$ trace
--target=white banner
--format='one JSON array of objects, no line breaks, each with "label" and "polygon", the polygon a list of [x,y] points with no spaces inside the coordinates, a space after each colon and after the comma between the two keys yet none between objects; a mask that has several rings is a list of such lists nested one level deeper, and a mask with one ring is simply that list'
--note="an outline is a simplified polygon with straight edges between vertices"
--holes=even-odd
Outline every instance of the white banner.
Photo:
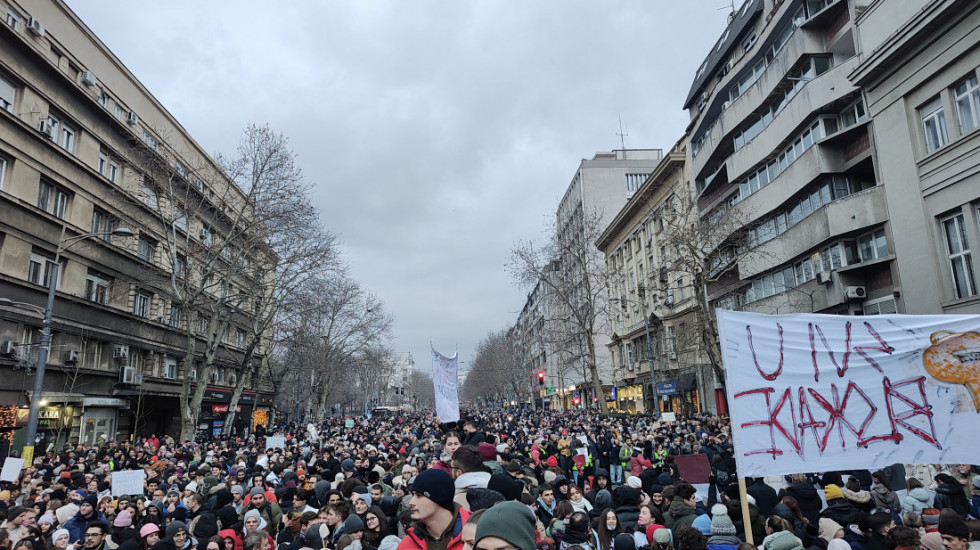
[{"label": "white banner", "polygon": [[266,438],[265,449],[281,449],[285,448],[286,442],[285,436],[268,436]]},{"label": "white banner", "polygon": [[924,315],[839,316],[810,314],[768,316],[760,314],[717,310],[738,476],[758,476],[882,467],[895,463],[970,463],[976,461],[976,448],[967,443],[980,431],[980,316]]},{"label": "white banner", "polygon": [[134,495],[139,495],[144,493],[144,489],[145,471],[141,469],[136,470],[131,470],[115,471],[111,473],[111,496]]},{"label": "white banner", "polygon": [[458,396],[458,353],[449,358],[442,355],[432,347],[433,379],[437,417],[443,422],[453,422],[460,419]]}]

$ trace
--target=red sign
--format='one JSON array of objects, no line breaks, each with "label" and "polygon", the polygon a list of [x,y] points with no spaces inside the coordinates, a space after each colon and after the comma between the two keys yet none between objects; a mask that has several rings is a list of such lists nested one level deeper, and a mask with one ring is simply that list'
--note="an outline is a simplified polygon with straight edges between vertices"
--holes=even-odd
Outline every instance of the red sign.
[{"label": "red sign", "polygon": [[[211,407],[213,413],[227,413],[229,408],[229,404],[216,404]],[[236,405],[236,413],[241,413],[241,405]]]}]

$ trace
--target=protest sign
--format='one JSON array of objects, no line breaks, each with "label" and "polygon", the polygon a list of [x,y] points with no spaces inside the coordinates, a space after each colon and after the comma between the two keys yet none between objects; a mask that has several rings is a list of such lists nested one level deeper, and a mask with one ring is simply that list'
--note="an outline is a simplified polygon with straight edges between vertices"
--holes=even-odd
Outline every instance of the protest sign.
[{"label": "protest sign", "polygon": [[676,422],[676,413],[670,412],[665,412],[661,414],[661,420],[665,422]]},{"label": "protest sign", "polygon": [[433,370],[433,380],[437,417],[443,422],[454,422],[460,419],[458,396],[458,353],[450,357],[445,357],[431,347]]},{"label": "protest sign", "polygon": [[280,449],[285,447],[285,441],[286,441],[284,436],[268,436],[266,439],[265,449]]},{"label": "protest sign", "polygon": [[134,495],[139,495],[144,493],[144,487],[145,471],[141,469],[135,470],[127,470],[113,471],[111,475],[111,496]]},{"label": "protest sign", "polygon": [[2,470],[0,470],[0,481],[16,481],[24,465],[25,459],[13,457],[7,457],[3,464]]},{"label": "protest sign", "polygon": [[980,317],[944,315],[887,315],[860,317],[807,314],[772,316],[752,313],[717,310],[720,338],[725,371],[738,476],[757,476],[881,467],[896,463],[969,463],[976,459],[973,447],[965,444],[980,428]]},{"label": "protest sign", "polygon": [[674,462],[678,469],[678,472],[683,479],[689,483],[694,484],[701,484],[708,483],[711,472],[706,454],[693,454],[691,455],[679,455],[674,458]]}]

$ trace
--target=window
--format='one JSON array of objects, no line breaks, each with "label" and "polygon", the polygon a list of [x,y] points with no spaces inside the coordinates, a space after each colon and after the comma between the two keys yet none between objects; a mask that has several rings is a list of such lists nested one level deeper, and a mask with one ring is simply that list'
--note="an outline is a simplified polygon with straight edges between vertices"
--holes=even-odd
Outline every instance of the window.
[{"label": "window", "polygon": [[168,317],[168,324],[172,327],[180,327],[182,322],[182,308],[175,304],[171,304],[170,314]]},{"label": "window", "polygon": [[59,145],[65,150],[72,154],[74,148],[76,136],[76,131],[72,128],[65,124],[62,124],[60,130],[58,141]]},{"label": "window", "polygon": [[9,112],[13,112],[13,108],[16,92],[16,86],[4,78],[0,77],[0,108]]},{"label": "window", "polygon": [[34,284],[42,285],[46,287],[50,286],[50,280],[55,264],[53,260],[45,256],[33,252],[30,256],[28,275],[28,281]]},{"label": "window", "polygon": [[112,183],[118,183],[119,165],[114,161],[110,161],[109,164],[108,172],[107,176]]},{"label": "window", "polygon": [[91,273],[86,276],[85,297],[91,301],[105,306],[108,302],[109,290],[111,283],[109,279],[105,277]]},{"label": "window", "polygon": [[636,192],[649,175],[650,174],[626,174],[626,184],[627,192],[631,194]]},{"label": "window", "polygon": [[949,142],[948,137],[945,118],[941,98],[937,96],[919,110],[924,132],[927,149],[930,153],[944,146]]},{"label": "window", "polygon": [[857,242],[857,251],[859,256],[859,260],[863,262],[888,256],[887,244],[883,228],[872,232],[864,234],[858,237]]},{"label": "window", "polygon": [[137,291],[134,296],[133,309],[133,314],[140,317],[148,318],[150,314],[151,295],[142,291]]},{"label": "window", "polygon": [[235,334],[236,342],[236,346],[242,349],[245,345],[246,338],[246,334],[244,330],[240,329],[236,329],[236,336]]},{"label": "window", "polygon": [[7,159],[3,157],[0,157],[0,190],[2,190],[4,186],[4,181],[7,168]]},{"label": "window", "polygon": [[22,21],[22,16],[9,7],[7,11],[6,23],[15,31],[19,30],[20,25]]},{"label": "window", "polygon": [[208,330],[208,326],[210,322],[210,318],[200,314],[197,318],[196,329],[196,334],[200,336],[206,335]]},{"label": "window", "polygon": [[99,101],[99,102],[103,107],[107,107],[109,98],[108,94],[104,91],[104,90],[100,92]]},{"label": "window", "polygon": [[743,39],[742,46],[743,53],[748,53],[756,41],[757,37],[756,32],[752,31],[747,38]]},{"label": "window", "polygon": [[138,240],[137,247],[137,256],[142,259],[151,262],[154,260],[156,245],[156,241],[145,236],[141,235]]},{"label": "window", "polygon": [[107,167],[108,159],[106,154],[104,151],[100,151],[98,156],[97,169],[101,175],[106,176],[107,174]]},{"label": "window", "polygon": [[63,219],[66,213],[69,196],[67,192],[51,183],[43,180],[39,184],[39,189],[37,207],[45,211],[52,214],[59,218]]},{"label": "window", "polygon": [[956,298],[962,298],[974,295],[977,293],[971,254],[968,243],[963,213],[948,217],[942,220],[942,225],[952,279],[954,294]]},{"label": "window", "polygon": [[108,242],[112,242],[112,233],[118,226],[118,219],[99,208],[95,208],[93,212],[91,228],[91,232],[98,234],[104,240]]},{"label": "window", "polygon": [[167,379],[176,379],[178,369],[177,362],[176,358],[164,357],[163,377]]},{"label": "window", "polygon": [[115,102],[114,106],[113,113],[116,119],[121,120],[123,119],[124,115],[124,111],[121,105]]},{"label": "window", "polygon": [[953,90],[954,99],[961,133],[965,134],[980,126],[980,86],[978,86],[978,80],[976,75],[967,78],[955,86]]},{"label": "window", "polygon": [[174,273],[176,276],[181,278],[185,276],[187,261],[185,256],[178,254],[175,258]]},{"label": "window", "polygon": [[146,130],[143,130],[143,140],[146,145],[150,148],[155,151],[159,151],[159,146],[157,141],[155,137]]},{"label": "window", "polygon": [[158,204],[158,197],[156,191],[151,185],[143,184],[140,191],[140,198],[142,202],[151,208],[156,209]]}]

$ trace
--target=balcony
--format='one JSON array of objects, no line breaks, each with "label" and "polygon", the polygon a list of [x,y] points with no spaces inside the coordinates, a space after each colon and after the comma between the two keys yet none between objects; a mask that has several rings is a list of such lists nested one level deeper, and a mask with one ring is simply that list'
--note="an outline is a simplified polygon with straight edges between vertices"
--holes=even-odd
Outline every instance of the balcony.
[{"label": "balcony", "polygon": [[739,274],[742,279],[748,279],[797,259],[807,251],[830,239],[884,223],[888,219],[883,185],[878,186],[853,194],[820,208],[778,237],[754,249],[739,260]]},{"label": "balcony", "polygon": [[789,103],[779,112],[768,126],[738,151],[734,152],[726,161],[729,177],[734,181],[741,178],[761,161],[776,152],[786,140],[795,136],[802,128],[801,121],[811,121],[814,112],[824,112],[823,106],[831,106],[830,112],[835,112],[841,108],[839,104],[841,100],[857,91],[846,77],[856,66],[859,59],[855,57],[833,68],[816,78],[806,83]]}]

